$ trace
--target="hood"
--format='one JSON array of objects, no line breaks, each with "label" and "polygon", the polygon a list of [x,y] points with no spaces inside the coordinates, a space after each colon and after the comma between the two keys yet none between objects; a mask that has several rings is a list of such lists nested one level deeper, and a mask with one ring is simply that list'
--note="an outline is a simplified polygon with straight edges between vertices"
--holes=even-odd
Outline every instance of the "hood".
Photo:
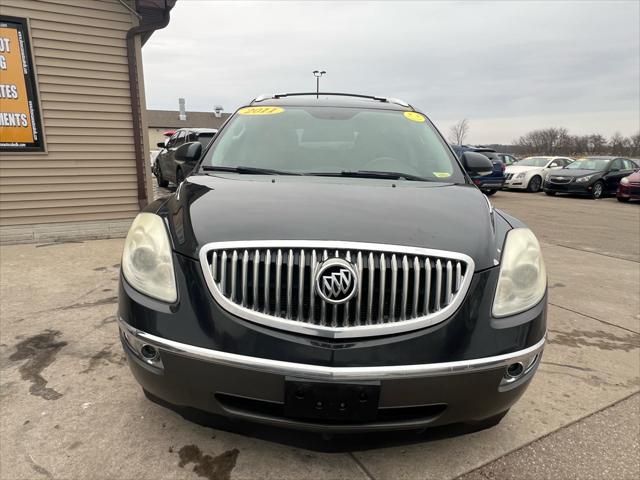
[{"label": "hood", "polygon": [[511,173],[515,174],[523,172],[538,171],[540,171],[544,169],[543,167],[527,166],[521,166],[513,165],[511,166],[507,166],[505,170],[506,173]]},{"label": "hood", "polygon": [[636,171],[625,178],[628,178],[630,182],[635,183],[640,183],[640,171]]},{"label": "hood", "polygon": [[167,218],[175,251],[197,259],[201,247],[210,242],[250,240],[334,240],[412,246],[465,253],[474,259],[477,271],[495,266],[500,258],[495,234],[488,201],[478,189],[471,185],[368,179],[222,174],[214,176],[196,175],[188,177],[157,213]]},{"label": "hood", "polygon": [[600,174],[604,172],[594,170],[576,169],[568,169],[564,168],[566,169],[561,169],[555,170],[549,175],[552,177],[579,177],[587,175],[591,175]]}]

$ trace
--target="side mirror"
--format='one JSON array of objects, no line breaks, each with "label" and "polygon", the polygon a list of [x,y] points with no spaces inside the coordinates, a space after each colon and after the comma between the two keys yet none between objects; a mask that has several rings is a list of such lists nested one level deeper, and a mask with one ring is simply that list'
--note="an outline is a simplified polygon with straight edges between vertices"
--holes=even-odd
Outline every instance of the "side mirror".
[{"label": "side mirror", "polygon": [[166,146],[165,142],[159,142],[158,141],[157,146],[162,149],[166,147]]},{"label": "side mirror", "polygon": [[469,174],[482,176],[491,174],[493,170],[493,163],[485,156],[476,152],[467,151],[462,154],[460,158],[464,168]]},{"label": "side mirror", "polygon": [[176,159],[186,162],[193,162],[197,161],[200,157],[202,152],[202,144],[198,142],[189,142],[191,143],[186,143],[177,148],[174,155]]}]

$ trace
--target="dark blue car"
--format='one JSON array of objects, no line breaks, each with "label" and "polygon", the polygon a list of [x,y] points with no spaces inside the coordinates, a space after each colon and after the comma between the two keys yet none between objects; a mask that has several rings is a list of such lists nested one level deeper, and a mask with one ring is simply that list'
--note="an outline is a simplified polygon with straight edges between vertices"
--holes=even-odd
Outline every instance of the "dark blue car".
[{"label": "dark blue car", "polygon": [[487,157],[492,161],[493,167],[493,172],[489,175],[482,176],[470,174],[472,181],[487,195],[492,195],[498,190],[502,188],[505,180],[504,175],[505,165],[500,159],[498,153],[494,150],[489,148],[464,145],[450,145],[459,158],[466,151],[478,152]]}]

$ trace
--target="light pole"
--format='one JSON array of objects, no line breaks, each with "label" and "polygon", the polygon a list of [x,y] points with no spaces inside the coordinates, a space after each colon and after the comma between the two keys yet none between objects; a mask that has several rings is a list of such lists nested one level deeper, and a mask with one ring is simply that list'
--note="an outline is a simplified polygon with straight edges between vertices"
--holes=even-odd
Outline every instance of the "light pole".
[{"label": "light pole", "polygon": [[316,88],[317,98],[319,98],[319,83],[320,77],[322,77],[325,73],[326,75],[326,71],[322,70],[322,71],[315,70],[312,72],[315,77],[316,77]]}]

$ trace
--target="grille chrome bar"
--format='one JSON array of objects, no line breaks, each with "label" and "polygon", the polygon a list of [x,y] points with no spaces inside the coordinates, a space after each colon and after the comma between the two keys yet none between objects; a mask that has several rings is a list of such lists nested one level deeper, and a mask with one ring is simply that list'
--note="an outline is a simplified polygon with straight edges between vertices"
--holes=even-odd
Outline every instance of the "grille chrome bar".
[{"label": "grille chrome bar", "polygon": [[409,289],[408,283],[409,275],[409,268],[407,256],[403,254],[402,267],[402,271],[403,275],[401,297],[402,299],[400,320],[406,320],[407,308],[408,295]]},{"label": "grille chrome bar", "polygon": [[241,285],[242,291],[242,305],[243,307],[247,305],[247,301],[248,267],[248,252],[246,249],[243,254],[242,263],[242,271],[241,275],[242,281]]},{"label": "grille chrome bar", "polygon": [[299,321],[303,320],[304,316],[303,308],[304,304],[304,298],[305,270],[306,266],[305,261],[305,251],[301,249],[300,253],[299,264],[299,270],[298,277],[299,275],[298,284],[298,307],[297,318]]},{"label": "grille chrome bar", "polygon": [[275,295],[275,313],[279,318],[281,315],[281,285],[282,263],[282,250],[278,248],[276,256],[276,272]]},{"label": "grille chrome bar", "polygon": [[[268,326],[304,334],[333,338],[363,337],[396,333],[422,328],[438,323],[454,313],[465,297],[475,267],[472,259],[465,254],[413,247],[347,242],[315,241],[249,241],[206,244],[201,250],[200,259],[208,286],[216,301],[226,310],[239,317]],[[335,256],[350,263],[357,274],[357,293],[344,304],[327,304],[316,292],[316,273],[321,262]]]}]

